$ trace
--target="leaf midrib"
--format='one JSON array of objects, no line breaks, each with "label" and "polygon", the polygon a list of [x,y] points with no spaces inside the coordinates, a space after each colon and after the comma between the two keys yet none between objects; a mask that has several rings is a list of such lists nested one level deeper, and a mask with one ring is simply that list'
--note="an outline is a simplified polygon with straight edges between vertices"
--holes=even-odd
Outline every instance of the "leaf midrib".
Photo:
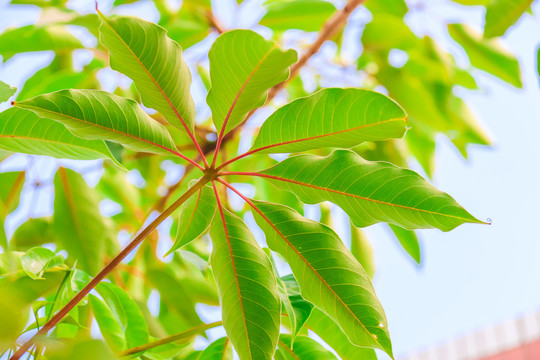
[{"label": "leaf midrib", "polygon": [[83,119],[79,119],[69,115],[47,109],[25,104],[18,103],[17,105],[22,108],[36,109],[36,110],[50,113],[58,116],[62,116],[78,122],[93,126],[109,131],[129,137],[134,139],[142,141],[162,149],[170,152],[175,155],[180,156],[179,153],[165,146],[158,144],[146,139],[140,138],[130,134],[116,130],[116,129],[106,127],[102,125],[84,120]]},{"label": "leaf midrib", "polygon": [[[9,138],[20,139],[33,140],[41,142],[48,142],[71,147],[75,147],[93,152],[104,155],[106,155],[96,150],[86,147],[79,145],[66,142],[62,142],[57,140],[44,139],[35,137],[24,136],[12,135],[0,135],[0,138]],[[81,138],[82,140],[86,140],[86,139]],[[88,141],[93,141],[91,140],[87,140]],[[101,140],[97,140],[95,141],[99,141]]]}]

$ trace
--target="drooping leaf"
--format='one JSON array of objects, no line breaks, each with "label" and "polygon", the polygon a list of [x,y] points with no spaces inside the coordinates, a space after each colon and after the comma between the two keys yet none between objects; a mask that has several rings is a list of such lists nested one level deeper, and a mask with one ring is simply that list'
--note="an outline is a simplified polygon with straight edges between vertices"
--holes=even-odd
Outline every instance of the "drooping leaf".
[{"label": "drooping leaf", "polygon": [[356,227],[351,223],[350,227],[351,231],[351,252],[353,256],[357,259],[364,269],[368,275],[371,280],[375,273],[375,267],[373,253],[373,249],[367,238],[367,237],[362,229]]},{"label": "drooping leaf", "polygon": [[534,0],[492,0],[487,4],[486,9],[484,36],[491,37],[502,36],[508,28],[515,24],[519,19],[530,7]]},{"label": "drooping leaf", "polygon": [[116,70],[122,72],[133,80],[140,94],[144,104],[161,112],[168,122],[184,131],[184,122],[189,131],[193,130],[195,114],[194,103],[190,93],[191,74],[182,57],[182,49],[177,43],[169,38],[165,29],[155,24],[133,17],[114,17],[108,18],[100,14],[102,22],[100,29],[100,40],[109,51],[111,67]]},{"label": "drooping leaf", "polygon": [[395,225],[389,224],[391,230],[403,248],[411,257],[417,264],[421,264],[421,253],[419,241],[417,236],[415,232],[411,230],[407,230]]},{"label": "drooping leaf", "polygon": [[197,357],[197,360],[232,360],[233,356],[232,347],[228,338],[224,337],[214,341]]},{"label": "drooping leaf", "polygon": [[0,173],[0,246],[6,251],[8,246],[4,226],[4,220],[8,214],[12,212],[19,204],[20,196],[25,179],[25,171],[21,172],[12,172]]},{"label": "drooping leaf", "polygon": [[150,117],[140,108],[136,102],[103,91],[93,90],[62,90],[53,93],[42,95],[20,102],[16,102],[15,106],[33,111],[40,117],[52,119],[62,123],[75,135],[86,139],[106,140],[119,143],[134,151],[139,151],[170,155],[177,154],[174,144],[167,130],[160,124]]},{"label": "drooping leaf", "polygon": [[301,297],[299,285],[293,275],[291,274],[278,279],[278,285],[281,301],[290,320],[292,329],[290,344],[294,343],[296,336],[309,317],[313,308],[313,305]]},{"label": "drooping leaf", "polygon": [[5,61],[19,53],[51,50],[57,53],[63,53],[71,51],[75,49],[85,48],[78,39],[65,29],[66,27],[57,25],[45,26],[28,25],[8,30],[0,34],[0,54]]},{"label": "drooping leaf", "polygon": [[336,323],[321,311],[315,308],[312,313],[307,323],[308,327],[318,335],[337,352],[341,359],[346,360],[378,360],[374,350],[357,346],[351,343],[345,334]]},{"label": "drooping leaf", "polygon": [[337,360],[334,354],[329,351],[316,341],[306,336],[299,336],[294,339],[294,346],[292,336],[289,334],[281,334],[279,340],[275,358],[277,360]]},{"label": "drooping leaf", "polygon": [[215,213],[217,205],[212,187],[206,186],[200,189],[198,193],[195,194],[183,204],[180,211],[176,239],[172,247],[167,254],[171,253],[181,248],[205,233],[209,228]]},{"label": "drooping leaf", "polygon": [[[117,321],[120,325],[123,331],[127,348],[131,348],[137,346],[145,344],[149,342],[149,335],[146,322],[137,304],[126,292],[116,285],[110,283],[102,282],[95,288],[103,298],[106,304],[110,309],[110,314],[114,315]],[[116,338],[114,341],[116,345],[120,345],[119,339]]]},{"label": "drooping leaf", "polygon": [[460,24],[449,24],[448,27],[451,37],[456,41],[465,49],[472,65],[493,75],[510,84],[519,88],[522,87],[520,68],[519,63],[515,56],[510,53],[503,47],[498,39],[484,39],[481,34],[466,25]]},{"label": "drooping leaf", "polygon": [[369,162],[349,150],[337,150],[328,156],[302,155],[291,157],[270,168],[258,173],[279,187],[292,191],[304,202],[312,204],[330,200],[344,209],[349,215],[356,226],[363,227],[380,222],[388,222],[408,229],[425,228],[438,228],[444,231],[448,231],[464,223],[484,223],[471,215],[464,209],[449,195],[438,190],[413,171],[397,167],[387,162]]},{"label": "drooping leaf", "polygon": [[96,296],[91,294],[89,297],[91,307],[97,322],[99,326],[100,332],[107,343],[112,350],[118,352],[126,349],[126,343],[123,330],[117,318],[105,301],[102,300]]},{"label": "drooping leaf", "polygon": [[288,67],[297,60],[297,56],[294,50],[281,51],[274,43],[267,41],[255,32],[247,30],[234,30],[222,34],[214,43],[209,53],[211,82],[212,87],[208,94],[207,102],[212,111],[212,119],[219,132],[227,118],[226,132],[230,130],[243,121],[249,111],[263,105],[267,97],[267,90],[273,86],[287,79],[289,72]]},{"label": "drooping leaf", "polygon": [[297,29],[307,31],[319,31],[325,22],[336,10],[335,6],[329,2],[321,0],[301,0],[297,1],[275,2],[267,5],[267,12],[260,22],[260,24],[268,27],[275,31],[284,31],[290,29]]},{"label": "drooping leaf", "polygon": [[33,279],[43,279],[44,272],[54,267],[63,265],[64,259],[61,255],[57,255],[52,251],[46,248],[38,247],[29,250],[24,253],[21,257],[21,262],[23,269],[27,275]]},{"label": "drooping leaf", "polygon": [[220,295],[223,318],[223,325],[231,342],[241,359],[272,359],[276,347],[279,334],[280,314],[280,303],[276,280],[273,270],[268,258],[260,247],[247,227],[239,218],[225,209],[219,209],[223,212],[221,218],[216,217],[211,227],[211,235],[213,246],[211,258],[211,264]]},{"label": "drooping leaf", "polygon": [[310,96],[299,99],[279,109],[266,120],[260,130],[252,149],[262,149],[262,153],[298,152],[321,147],[334,147],[349,148],[357,145],[365,141],[377,141],[403,137],[406,129],[406,114],[400,106],[386,96],[375,92],[357,89],[347,89],[332,88],[322,90]]},{"label": "drooping leaf", "polygon": [[9,247],[14,250],[24,251],[36,246],[40,246],[47,243],[54,243],[56,240],[52,224],[52,217],[42,217],[40,218],[30,218],[16,229],[10,241]]},{"label": "drooping leaf", "polygon": [[362,267],[352,255],[332,229],[322,224],[303,217],[291,208],[281,205],[258,201],[253,202],[262,213],[255,213],[255,219],[266,235],[266,241],[271,249],[281,254],[287,260],[300,287],[302,296],[335,320],[353,343],[361,346],[382,349],[392,357],[392,348],[389,337],[387,321],[382,307],[376,296],[368,276]]},{"label": "drooping leaf", "polygon": [[45,155],[58,158],[82,160],[101,159],[110,159],[116,163],[116,161],[105,144],[102,140],[86,140],[72,134],[65,126],[58,122],[45,117],[41,118],[33,112],[25,109],[15,108],[10,108],[0,114],[0,149],[14,152],[38,155]]},{"label": "drooping leaf", "polygon": [[10,97],[14,95],[17,90],[15,87],[11,87],[11,86],[1,81],[0,82],[0,103],[7,101]]},{"label": "drooping leaf", "polygon": [[415,45],[418,39],[405,22],[402,17],[386,14],[379,14],[372,19],[372,21],[367,24],[362,33],[361,43],[364,48],[370,51],[375,50],[381,50],[400,49],[405,50]]},{"label": "drooping leaf", "polygon": [[99,198],[95,190],[88,186],[82,176],[71,170],[59,168],[54,181],[56,191],[54,203],[54,215],[53,220],[59,246],[67,251],[71,262],[77,261],[77,266],[91,275],[96,274],[104,264],[104,254],[107,243],[111,241],[111,233],[99,211]]}]

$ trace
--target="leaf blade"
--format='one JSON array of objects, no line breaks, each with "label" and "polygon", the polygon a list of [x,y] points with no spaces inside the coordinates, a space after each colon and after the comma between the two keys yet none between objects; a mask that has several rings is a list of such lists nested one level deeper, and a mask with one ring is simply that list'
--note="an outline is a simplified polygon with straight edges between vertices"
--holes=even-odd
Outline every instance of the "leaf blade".
[{"label": "leaf blade", "polygon": [[298,152],[323,147],[338,147],[347,148],[355,146],[364,141],[378,141],[402,137],[406,130],[406,114],[400,106],[384,95],[371,91],[356,89],[348,89],[330,88],[319,91],[310,96],[296,100],[273,113],[263,124],[251,150],[263,153],[292,152]]},{"label": "leaf blade", "polygon": [[495,0],[489,2],[486,7],[485,23],[484,32],[484,36],[491,37],[502,36],[511,26],[515,24],[527,9],[529,9],[534,0]]},{"label": "leaf blade", "polygon": [[10,97],[14,95],[17,90],[15,87],[11,87],[11,86],[1,81],[0,82],[0,103],[7,101]]},{"label": "leaf blade", "polygon": [[[214,43],[209,53],[211,82],[212,86],[207,97],[207,102],[211,109],[213,121],[218,131],[222,130],[223,124],[227,121],[224,134],[243,121],[248,112],[264,104],[267,96],[267,90],[278,83],[287,79],[289,72],[288,67],[297,60],[297,56],[294,50],[281,51],[275,44],[266,40],[261,36],[252,31],[246,30],[234,30],[222,34]],[[249,48],[249,53],[245,50]]]},{"label": "leaf blade", "polygon": [[426,228],[438,228],[444,231],[448,231],[466,222],[475,223],[484,223],[471,215],[447,194],[438,190],[428,183],[419,175],[411,170],[399,168],[389,163],[367,161],[351,151],[345,150],[337,150],[326,157],[311,155],[300,155],[289,158],[268,169],[252,175],[265,177],[275,185],[295,193],[302,202],[311,204],[329,200],[343,208],[349,215],[356,226],[363,227],[380,222],[386,222],[401,226],[407,229]]}]

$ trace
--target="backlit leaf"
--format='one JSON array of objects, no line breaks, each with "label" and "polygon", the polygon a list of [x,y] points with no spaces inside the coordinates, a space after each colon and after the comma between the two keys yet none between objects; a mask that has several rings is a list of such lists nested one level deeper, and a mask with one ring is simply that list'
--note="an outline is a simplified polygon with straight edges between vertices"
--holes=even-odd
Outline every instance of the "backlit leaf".
[{"label": "backlit leaf", "polygon": [[324,23],[336,10],[335,6],[329,2],[321,0],[300,0],[298,1],[283,1],[271,3],[267,6],[267,12],[260,22],[260,24],[268,27],[275,31],[284,31],[290,29],[297,29],[307,31],[318,31]]},{"label": "backlit leaf", "polygon": [[0,82],[0,103],[7,101],[10,97],[14,95],[17,90],[17,89],[1,81]]},{"label": "backlit leaf", "polygon": [[100,40],[109,51],[111,67],[116,70],[122,72],[133,80],[141,96],[143,103],[148,107],[153,108],[162,113],[169,123],[184,130],[183,121],[190,131],[193,129],[195,114],[194,103],[190,93],[191,74],[182,57],[182,49],[177,43],[169,38],[165,29],[155,24],[133,17],[114,17],[108,18],[100,14],[102,21],[100,28]]},{"label": "backlit leaf", "polygon": [[6,251],[8,246],[4,226],[4,221],[7,215],[13,211],[18,206],[21,192],[25,181],[25,172],[6,172],[4,173],[0,173],[0,246]]},{"label": "backlit leaf", "polygon": [[278,285],[281,301],[285,309],[291,323],[292,336],[289,342],[294,343],[296,336],[309,317],[313,308],[313,305],[305,300],[300,293],[300,289],[296,280],[292,274],[290,274],[278,279]]},{"label": "backlit leaf", "polygon": [[228,338],[224,337],[215,341],[208,346],[197,358],[197,360],[232,360],[233,356],[232,347]]},{"label": "backlit leaf", "polygon": [[285,257],[300,287],[302,296],[331,317],[347,335],[350,341],[360,346],[382,349],[392,357],[392,350],[386,317],[369,279],[363,268],[344,245],[335,232],[325,225],[305,218],[292,209],[282,205],[255,201],[256,205],[262,214],[256,213],[255,219],[266,235],[266,241],[270,248]]},{"label": "backlit leaf", "polygon": [[519,63],[515,56],[508,52],[501,44],[499,39],[484,39],[481,34],[475,31],[466,25],[460,24],[449,24],[448,27],[451,37],[456,41],[464,48],[468,55],[472,65],[493,75],[508,83],[517,87],[522,87],[521,75]]},{"label": "backlit leaf", "polygon": [[93,90],[63,90],[38,96],[30,99],[15,103],[15,106],[33,111],[38,116],[51,119],[63,123],[74,135],[87,139],[106,140],[119,143],[134,151],[142,151],[168,155],[177,153],[173,142],[167,130],[160,124],[145,113],[136,102],[103,91]]},{"label": "backlit leaf", "polygon": [[306,336],[299,336],[294,339],[294,346],[292,340],[292,336],[289,334],[281,334],[279,340],[275,358],[277,360],[337,360],[334,354],[329,351],[316,341]]},{"label": "backlit leaf", "polygon": [[262,153],[297,152],[324,147],[334,147],[349,148],[357,145],[365,141],[377,141],[403,137],[406,129],[406,114],[400,106],[384,95],[375,92],[357,89],[345,89],[332,88],[322,90],[310,96],[299,99],[279,109],[266,120],[260,130],[252,149],[261,149]]},{"label": "backlit leaf", "polygon": [[44,272],[54,267],[63,265],[64,259],[61,255],[57,255],[52,251],[48,249],[40,247],[30,249],[21,256],[21,262],[23,269],[28,276],[34,279],[43,279]]},{"label": "backlit leaf", "polygon": [[102,140],[86,140],[72,134],[65,126],[58,122],[45,117],[41,118],[33,112],[25,109],[15,108],[10,108],[0,114],[0,149],[14,152],[38,155],[45,155],[58,158],[82,160],[103,159],[109,158],[116,163],[116,161],[105,144]]},{"label": "backlit leaf", "polygon": [[403,248],[411,257],[417,264],[421,264],[421,253],[419,241],[417,236],[415,232],[411,230],[407,230],[395,225],[389,224],[391,230]]},{"label": "backlit leaf", "polygon": [[484,36],[491,37],[502,36],[508,28],[515,24],[523,14],[525,12],[529,9],[534,0],[492,0],[487,4],[486,9]]},{"label": "backlit leaf", "polygon": [[349,150],[337,150],[326,157],[311,155],[301,155],[288,158],[276,165],[259,173],[277,186],[291,191],[297,195],[301,201],[312,204],[330,200],[344,209],[349,215],[356,226],[363,227],[380,222],[388,222],[408,229],[423,228],[438,228],[444,231],[448,231],[464,223],[483,223],[466,211],[449,195],[438,190],[413,171],[397,167],[387,162],[369,162]]},{"label": "backlit leaf", "polygon": [[273,42],[267,41],[255,32],[247,30],[234,30],[222,34],[214,43],[209,53],[211,82],[212,86],[207,98],[207,102],[212,111],[212,119],[219,132],[227,118],[226,132],[230,130],[243,121],[249,111],[263,105],[267,96],[267,90],[273,86],[287,79],[289,72],[288,67],[296,61],[297,57],[295,50],[282,51]]},{"label": "backlit leaf", "polygon": [[373,249],[367,237],[362,229],[358,228],[351,224],[351,252],[353,256],[357,259],[364,269],[368,275],[372,280],[375,273],[375,267],[373,253]]},{"label": "backlit leaf", "polygon": [[270,261],[262,250],[245,224],[237,217],[224,208],[222,218],[215,217],[211,229],[211,235],[213,246],[211,261],[212,270],[219,290],[223,317],[223,325],[232,344],[242,360],[247,359],[272,359],[276,347],[279,334],[280,314],[280,303],[276,280]]}]

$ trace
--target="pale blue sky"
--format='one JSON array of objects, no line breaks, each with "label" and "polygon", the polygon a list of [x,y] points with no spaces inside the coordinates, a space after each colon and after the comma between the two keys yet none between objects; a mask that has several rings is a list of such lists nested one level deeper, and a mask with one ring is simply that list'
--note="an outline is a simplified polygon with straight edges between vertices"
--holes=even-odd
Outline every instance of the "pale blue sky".
[{"label": "pale blue sky", "polygon": [[[538,138],[540,131],[540,95],[538,76],[536,72],[536,49],[540,43],[540,5],[537,1],[533,9],[537,16],[526,15],[505,37],[508,48],[518,56],[523,70],[525,90],[517,90],[482,72],[474,73],[483,91],[460,91],[490,131],[495,141],[493,148],[474,147],[470,149],[470,158],[466,163],[447,140],[441,137],[438,143],[435,185],[453,196],[470,212],[481,219],[492,218],[492,226],[464,225],[449,233],[433,230],[420,232],[424,261],[420,267],[415,266],[402,252],[381,226],[374,226],[368,229],[375,251],[377,271],[374,283],[387,314],[396,355],[402,355],[446,341],[457,336],[540,308],[540,239],[538,227],[540,223],[540,188],[540,149]],[[445,0],[426,0],[427,10],[409,15],[407,20],[416,32],[432,34],[443,46],[452,50],[461,64],[467,64],[463,51],[444,34],[444,21],[465,21],[480,26],[483,22],[482,10],[451,5]],[[0,66],[0,79],[18,87],[36,68],[46,65],[51,58],[48,54],[20,56]],[[258,5],[236,14],[231,13],[228,0],[216,2],[217,13],[226,25],[250,26]],[[7,7],[7,0],[0,2],[0,31],[9,26],[33,23],[37,14]],[[28,212],[29,204],[26,200],[11,220],[13,224],[20,222]],[[137,14],[150,20],[155,15],[148,3],[137,8]],[[47,212],[51,197],[44,193],[39,200],[42,205],[34,215]],[[362,9],[353,15],[357,29],[369,16]],[[0,171],[23,166],[27,157],[20,156],[17,161],[0,167]],[[359,31],[353,29],[349,37],[351,54],[359,50],[354,44]],[[93,2],[71,1],[76,5],[92,11]],[[95,162],[79,165],[69,162],[73,166],[88,168],[95,166]],[[40,165],[41,170],[50,169],[54,161],[48,160],[49,164]],[[314,60],[315,65],[324,64],[324,57]],[[196,59],[201,52],[193,51],[189,56]],[[100,2],[100,6],[106,9],[109,2]]]}]

